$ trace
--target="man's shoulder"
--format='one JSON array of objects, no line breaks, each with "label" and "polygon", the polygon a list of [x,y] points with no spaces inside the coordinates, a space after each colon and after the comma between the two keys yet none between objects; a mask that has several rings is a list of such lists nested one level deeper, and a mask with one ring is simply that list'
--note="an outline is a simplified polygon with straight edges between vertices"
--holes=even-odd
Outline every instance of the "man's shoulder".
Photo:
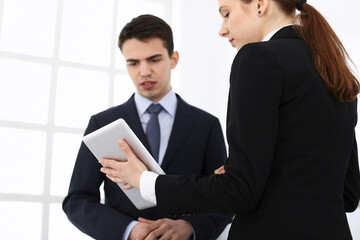
[{"label": "man's shoulder", "polygon": [[132,111],[136,111],[136,108],[134,102],[132,98],[129,99],[129,100],[119,105],[115,106],[113,106],[107,109],[97,113],[92,116],[92,118],[105,123],[109,123],[116,120],[120,118],[123,118],[128,115]]}]

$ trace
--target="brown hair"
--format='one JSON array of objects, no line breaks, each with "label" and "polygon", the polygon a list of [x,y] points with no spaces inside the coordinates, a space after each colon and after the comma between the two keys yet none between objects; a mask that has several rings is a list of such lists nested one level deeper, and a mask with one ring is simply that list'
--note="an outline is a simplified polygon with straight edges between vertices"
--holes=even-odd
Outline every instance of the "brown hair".
[{"label": "brown hair", "polygon": [[[327,21],[315,8],[308,4],[303,0],[274,0],[283,11],[289,15],[293,15],[297,8],[300,12],[295,19],[294,31],[310,46],[316,67],[325,84],[327,91],[333,95],[339,102],[349,102],[354,100],[359,92],[359,83],[349,66],[348,61],[352,62],[347,52],[339,39]],[[251,2],[251,0],[241,0],[245,2]]]},{"label": "brown hair", "polygon": [[171,28],[165,21],[158,17],[149,14],[145,14],[132,19],[131,21],[127,23],[121,31],[118,41],[118,45],[121,51],[125,41],[133,38],[141,41],[146,40],[152,38],[158,38],[162,40],[165,48],[166,48],[170,57],[172,56],[174,48],[173,38],[173,34]]},{"label": "brown hair", "polygon": [[302,6],[300,14],[295,17],[299,25],[294,25],[294,28],[303,40],[310,46],[315,64],[318,71],[324,82],[328,92],[341,102],[349,102],[354,100],[359,92],[359,83],[348,65],[348,59],[351,63],[351,60],[347,52],[339,39],[331,27],[325,19],[315,8],[306,3]]}]

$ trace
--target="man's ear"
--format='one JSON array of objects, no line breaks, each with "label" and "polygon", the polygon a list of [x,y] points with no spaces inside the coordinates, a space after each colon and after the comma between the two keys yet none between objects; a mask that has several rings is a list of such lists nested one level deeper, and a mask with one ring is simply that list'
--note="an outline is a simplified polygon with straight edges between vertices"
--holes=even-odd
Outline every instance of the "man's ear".
[{"label": "man's ear", "polygon": [[171,57],[171,69],[173,69],[177,66],[179,59],[179,53],[176,51],[174,51]]}]

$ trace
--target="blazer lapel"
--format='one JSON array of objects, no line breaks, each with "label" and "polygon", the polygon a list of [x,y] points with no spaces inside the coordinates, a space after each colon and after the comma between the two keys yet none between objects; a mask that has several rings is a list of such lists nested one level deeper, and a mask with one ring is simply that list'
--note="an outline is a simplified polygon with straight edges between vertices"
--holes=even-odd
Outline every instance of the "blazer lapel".
[{"label": "blazer lapel", "polygon": [[195,117],[191,114],[191,110],[193,107],[189,105],[184,101],[177,94],[178,100],[178,104],[174,121],[171,134],[169,140],[168,144],[161,167],[165,170],[169,163],[173,160],[180,149],[189,133],[194,122]]}]

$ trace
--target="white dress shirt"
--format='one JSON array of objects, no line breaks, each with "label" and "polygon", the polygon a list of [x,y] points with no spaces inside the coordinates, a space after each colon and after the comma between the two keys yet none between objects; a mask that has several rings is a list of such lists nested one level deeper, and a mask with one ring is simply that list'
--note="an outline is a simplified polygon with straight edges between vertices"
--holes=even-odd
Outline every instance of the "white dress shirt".
[{"label": "white dress shirt", "polygon": [[[155,187],[155,183],[158,176],[159,175],[153,172],[145,171],[144,171],[140,178],[140,192],[143,198],[155,204],[158,202],[156,202]],[[286,25],[281,27],[274,30],[265,36],[265,38],[261,41],[266,41],[270,40],[273,35],[278,31],[284,27],[288,26],[290,25]]]},{"label": "white dress shirt", "polygon": [[274,30],[265,36],[263,40],[261,41],[268,41],[273,37],[275,33],[279,31],[281,29],[285,27],[293,25],[294,24],[290,24],[283,26]]}]

